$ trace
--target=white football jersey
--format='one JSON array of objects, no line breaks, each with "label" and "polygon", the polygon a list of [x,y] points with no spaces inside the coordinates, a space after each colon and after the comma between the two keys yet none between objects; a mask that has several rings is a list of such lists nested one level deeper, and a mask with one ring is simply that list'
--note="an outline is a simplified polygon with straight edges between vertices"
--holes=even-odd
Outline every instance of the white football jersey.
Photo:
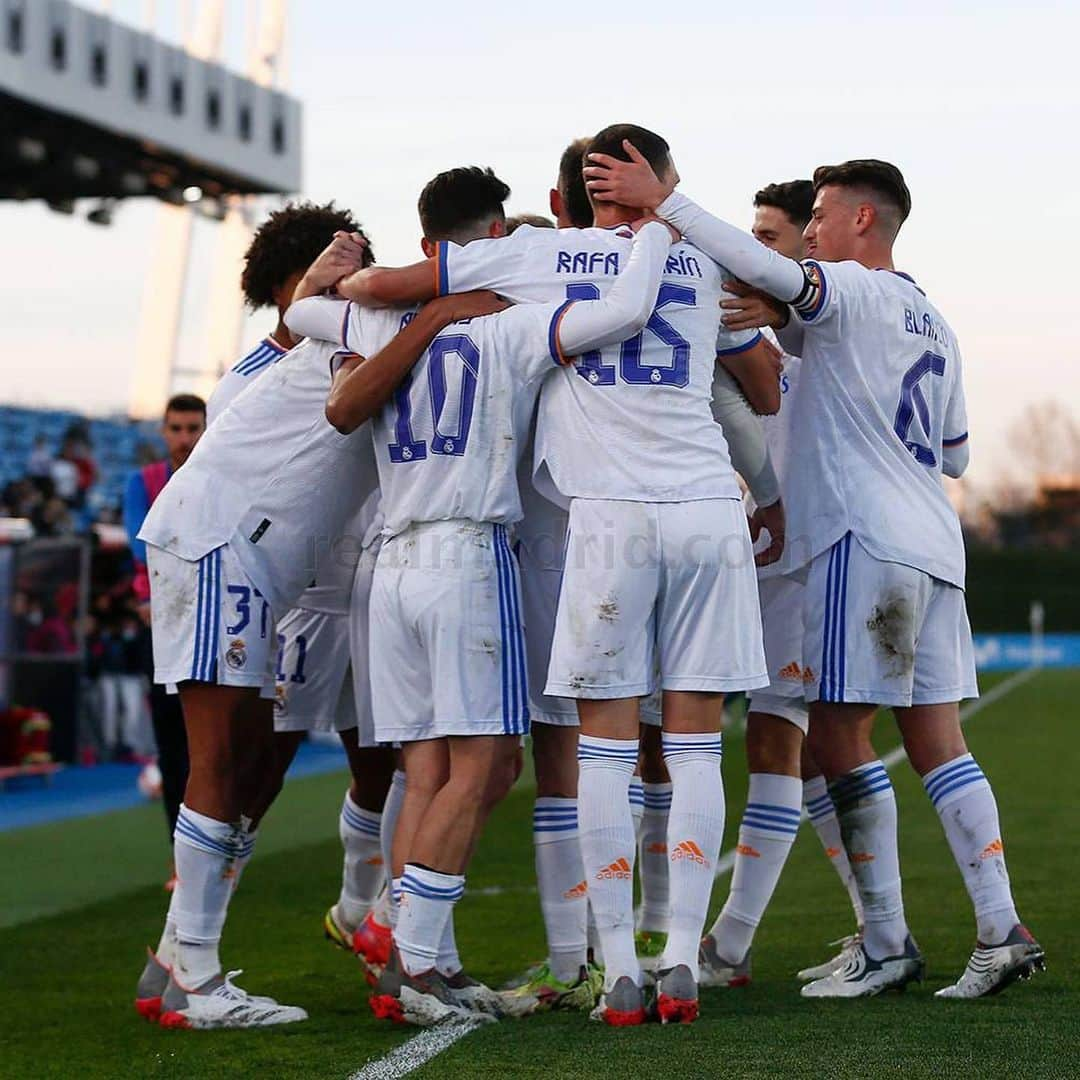
[{"label": "white football jersey", "polygon": [[279,615],[296,603],[304,589],[328,573],[345,545],[361,543],[348,530],[377,483],[369,424],[346,436],[335,430],[325,418],[325,405],[333,374],[344,354],[337,345],[306,340],[271,366],[210,425],[185,464],[174,474],[145,519],[138,539],[191,561],[228,542],[244,570]]},{"label": "white football jersey", "polygon": [[[643,331],[619,345],[587,353],[544,384],[536,444],[537,477],[546,493],[562,499],[591,498],[657,502],[740,497],[721,428],[714,423],[710,406],[715,356],[740,352],[760,340],[757,331],[730,332],[719,323],[724,270],[689,243],[671,246],[653,315]],[[545,302],[600,298],[607,293],[629,255],[633,236],[629,227],[550,230],[521,225],[510,237],[475,241],[463,246],[443,241],[437,248],[439,294],[489,287],[516,302]]]},{"label": "white football jersey", "polygon": [[[782,499],[786,509],[790,496],[788,480],[791,451],[791,429],[799,390],[802,365],[802,358],[784,352],[782,359],[783,368],[780,377],[781,405],[775,414],[762,416],[762,420],[771,461],[778,480]],[[799,566],[793,564],[794,549],[786,544],[784,553],[778,561],[757,569],[759,580],[788,574]],[[762,550],[768,546],[767,530],[755,546],[755,550]],[[747,493],[748,510],[754,506],[752,497]],[[775,340],[770,330],[767,335]]]},{"label": "white football jersey", "polygon": [[[559,362],[551,350],[561,304],[523,304],[497,314],[454,323],[442,330],[396,390],[393,398],[372,421],[386,535],[394,535],[414,523],[462,519],[511,525],[523,516],[515,471],[528,431],[540,384]],[[365,313],[363,319],[349,319],[346,334],[351,347],[367,357],[377,352],[413,317],[411,312],[385,310]]]},{"label": "white football jersey", "polygon": [[207,401],[207,424],[212,423],[229,405],[236,396],[254,382],[256,378],[288,352],[271,337],[267,336],[254,349],[243,357],[230,369],[222,375]]},{"label": "white football jersey", "polygon": [[850,530],[876,559],[906,564],[959,587],[964,587],[965,555],[959,520],[942,486],[942,447],[961,443],[968,438],[960,355],[953,330],[910,277],[886,270],[871,270],[856,262],[821,263],[808,259],[804,265],[820,280],[818,303],[801,318],[804,324],[803,361],[798,400],[792,414],[790,437],[794,450],[786,464],[787,543],[796,547],[801,565],[826,550]]},{"label": "white football jersey", "polygon": [[[370,544],[381,530],[382,519],[379,504],[379,493],[376,488],[356,509],[355,513],[345,524],[339,540],[316,569],[316,576],[295,605],[305,610],[334,614],[348,614],[351,599],[353,579],[362,549]],[[207,420],[208,424],[225,411],[237,395],[251,386],[287,352],[269,336],[254,350],[243,358],[231,369],[223,374],[207,402]]]}]

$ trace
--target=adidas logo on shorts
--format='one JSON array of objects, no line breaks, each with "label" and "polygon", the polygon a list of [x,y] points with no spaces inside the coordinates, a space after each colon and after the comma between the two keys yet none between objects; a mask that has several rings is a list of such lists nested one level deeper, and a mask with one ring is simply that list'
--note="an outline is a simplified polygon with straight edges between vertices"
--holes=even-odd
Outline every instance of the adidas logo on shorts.
[{"label": "adidas logo on shorts", "polygon": [[563,897],[567,900],[574,900],[579,899],[587,895],[587,881],[582,881],[571,889],[564,892]]},{"label": "adidas logo on shorts", "polygon": [[620,858],[596,874],[597,880],[627,880],[631,878],[632,872],[629,862],[624,858]]}]

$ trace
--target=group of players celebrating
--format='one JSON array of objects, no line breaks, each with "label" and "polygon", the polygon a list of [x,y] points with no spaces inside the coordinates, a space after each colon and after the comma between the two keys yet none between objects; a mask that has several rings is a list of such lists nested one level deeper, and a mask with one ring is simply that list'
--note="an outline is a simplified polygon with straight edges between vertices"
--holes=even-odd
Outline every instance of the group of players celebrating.
[{"label": "group of players celebrating", "polygon": [[[1043,953],[1014,908],[993,791],[963,742],[958,702],[977,695],[960,525],[941,483],[967,466],[967,429],[956,335],[914,280],[893,268],[892,245],[911,204],[896,167],[871,159],[818,168],[812,179],[770,185],[755,196],[754,236],[725,223],[682,195],[667,142],[637,125],[616,125],[566,148],[548,220],[506,221],[507,187],[489,170],[462,167],[436,176],[419,195],[424,261],[397,270],[375,266],[371,246],[347,212],[307,205],[279,210],[254,238],[243,279],[249,300],[279,309],[275,332],[224,376],[208,405],[208,431],[156,500],[138,536],[147,543],[157,680],[181,695],[192,769],[174,833],[177,879],[163,933],[138,982],[138,1011],[168,1027],[256,1027],[305,1019],[305,1011],[239,989],[217,953],[229,901],[304,731],[339,730],[353,774],[339,820],[345,854],[341,895],[324,918],[327,937],[365,959],[375,1015],[420,1024],[576,1007],[611,1025],[694,1021],[700,986],[749,983],[751,943],[806,811],[851,896],[857,928],[834,959],[800,973],[806,998],[872,996],[922,977],[924,960],[904,918],[893,785],[869,738],[876,709],[892,708],[908,755],[933,801],[974,906],[978,941],[964,972],[937,997],[980,998],[1043,966]],[[516,989],[496,992],[464,974],[452,919],[485,819],[514,783],[530,721],[537,787],[534,821],[536,873],[549,954]],[[749,786],[728,900],[714,926],[704,929],[725,827],[721,729],[724,694],[748,691]],[[635,923],[634,863],[643,898]]]}]

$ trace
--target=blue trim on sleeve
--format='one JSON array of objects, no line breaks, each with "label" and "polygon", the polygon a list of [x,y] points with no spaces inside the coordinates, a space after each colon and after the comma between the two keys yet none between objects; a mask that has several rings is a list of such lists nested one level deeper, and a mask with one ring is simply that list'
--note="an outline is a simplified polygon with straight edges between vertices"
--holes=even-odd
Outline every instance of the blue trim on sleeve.
[{"label": "blue trim on sleeve", "polygon": [[762,338],[762,334],[758,331],[752,339],[742,344],[726,349],[718,349],[716,356],[722,357],[737,355],[749,350],[761,342]]},{"label": "blue trim on sleeve", "polygon": [[572,299],[563,302],[555,311],[549,323],[548,338],[548,347],[550,356],[554,363],[561,366],[564,357],[560,345],[558,334],[560,324],[563,316],[576,301]]},{"label": "blue trim on sleeve", "polygon": [[442,296],[446,295],[450,292],[448,266],[447,260],[449,244],[445,240],[438,244],[437,254],[438,272],[438,291],[437,295]]},{"label": "blue trim on sleeve", "polygon": [[968,440],[968,432],[964,432],[963,434],[953,438],[943,438],[943,447],[954,447],[962,444]]},{"label": "blue trim on sleeve", "polygon": [[352,301],[347,301],[341,327],[341,334],[342,344],[346,349],[350,349],[348,338],[348,328],[350,312],[352,307]]}]

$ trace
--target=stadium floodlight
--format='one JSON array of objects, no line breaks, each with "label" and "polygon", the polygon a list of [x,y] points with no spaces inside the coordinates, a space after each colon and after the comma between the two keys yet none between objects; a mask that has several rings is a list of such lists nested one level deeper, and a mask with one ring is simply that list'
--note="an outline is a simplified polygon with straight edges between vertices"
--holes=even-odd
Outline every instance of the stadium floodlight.
[{"label": "stadium floodlight", "polygon": [[190,204],[199,202],[203,196],[202,188],[197,185],[189,185],[183,189],[182,194],[183,201]]},{"label": "stadium floodlight", "polygon": [[24,161],[36,164],[44,161],[47,153],[46,146],[41,140],[26,136],[17,139],[15,143],[16,151],[19,158]]},{"label": "stadium floodlight", "polygon": [[77,154],[72,157],[71,164],[72,172],[81,179],[87,180],[91,180],[97,177],[100,172],[100,163],[94,158],[81,154]]}]

